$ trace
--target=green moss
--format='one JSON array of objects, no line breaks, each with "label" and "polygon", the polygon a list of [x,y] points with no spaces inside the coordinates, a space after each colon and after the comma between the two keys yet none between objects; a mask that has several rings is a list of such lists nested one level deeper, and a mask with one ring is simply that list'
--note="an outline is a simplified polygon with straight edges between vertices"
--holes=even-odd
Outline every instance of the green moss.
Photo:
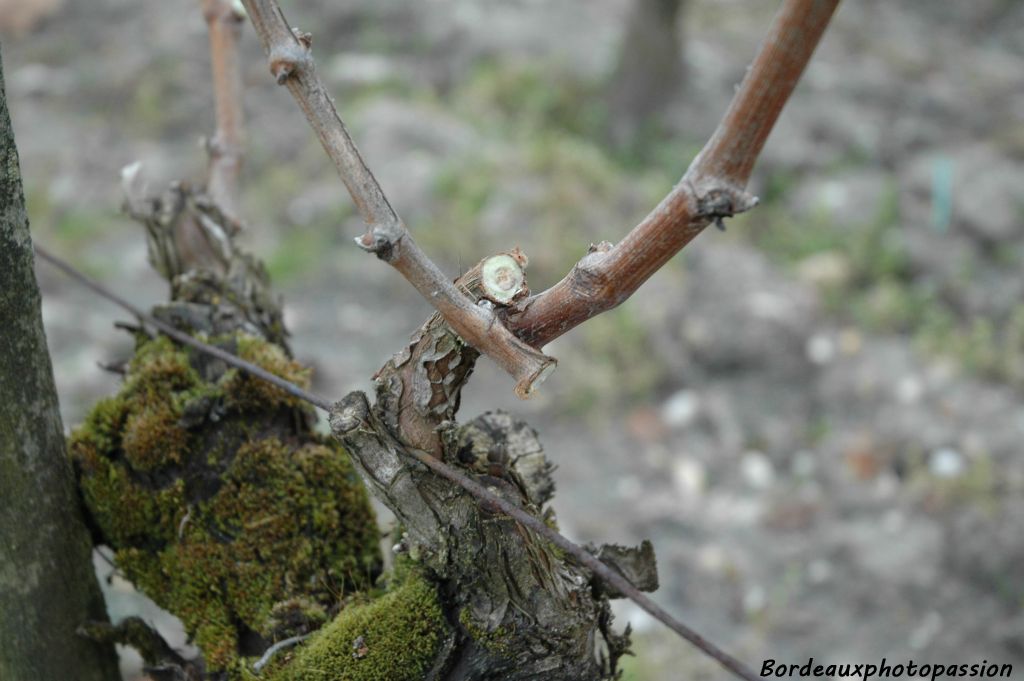
[{"label": "green moss", "polygon": [[[127,576],[158,604],[180,617],[213,671],[237,669],[241,636],[253,631],[269,639],[295,634],[274,608],[282,602],[302,601],[309,612],[320,609],[322,621],[344,594],[369,587],[380,570],[377,526],[365,491],[347,456],[337,445],[310,430],[307,409],[285,392],[232,370],[216,374],[201,356],[192,356],[165,338],[140,342],[120,395],[99,403],[68,445],[85,502],[104,541],[114,548],[116,560]],[[310,371],[289,358],[280,347],[242,334],[217,340],[232,345],[240,356],[300,385],[308,384]],[[304,618],[301,625],[306,632],[313,618]]]},{"label": "green moss", "polygon": [[188,440],[188,433],[178,425],[181,415],[180,407],[173,403],[161,402],[151,406],[147,406],[127,416],[122,434],[122,446],[127,460],[135,470],[148,471],[163,465],[177,464],[181,463]]},{"label": "green moss", "polygon": [[97,451],[106,452],[110,451],[115,447],[117,434],[122,428],[127,412],[127,405],[124,399],[120,397],[110,397],[102,400],[96,404],[88,415],[84,424],[79,430],[82,440],[88,441]]},{"label": "green moss", "polygon": [[149,489],[133,480],[130,471],[104,457],[93,457],[92,452],[84,453],[82,448],[76,446],[75,455],[84,457],[93,473],[83,474],[80,484],[86,504],[95,520],[113,546],[166,541],[173,535],[173,529],[178,517],[184,514],[184,481],[178,480],[167,487],[157,490]]},{"label": "green moss", "polygon": [[275,681],[307,681],[343,679],[347,681],[418,681],[428,669],[438,650],[446,627],[435,587],[415,571],[406,581],[392,591],[368,604],[349,606],[296,652],[292,661],[270,677]]},{"label": "green moss", "polygon": [[[282,407],[301,408],[304,402],[265,381],[253,377],[236,369],[230,369],[224,373],[219,386],[223,393],[228,405],[240,409]],[[268,343],[251,336],[240,336],[237,342],[236,353],[239,357],[254,364],[303,388],[308,388],[311,380],[311,370],[289,358],[279,346]]]},{"label": "green moss", "polygon": [[120,394],[126,402],[140,407],[154,404],[158,405],[166,403],[169,395],[186,391],[195,387],[201,383],[201,379],[190,363],[188,354],[177,346],[168,338],[162,336],[151,341],[144,342],[138,347],[129,367],[129,371],[126,383]]}]

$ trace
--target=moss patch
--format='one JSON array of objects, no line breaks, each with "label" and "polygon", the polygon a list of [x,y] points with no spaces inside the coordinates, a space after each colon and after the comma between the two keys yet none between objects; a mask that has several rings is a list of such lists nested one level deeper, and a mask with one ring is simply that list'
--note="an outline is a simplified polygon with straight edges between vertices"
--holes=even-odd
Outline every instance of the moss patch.
[{"label": "moss patch", "polygon": [[416,681],[421,679],[436,655],[446,628],[435,587],[415,571],[402,584],[390,592],[368,604],[349,606],[296,652],[291,662],[270,677],[275,681],[309,681],[343,679],[347,681]]},{"label": "moss patch", "polygon": [[[240,657],[261,649],[272,639],[303,632],[289,631],[275,607],[293,600],[332,613],[343,595],[368,587],[380,571],[377,525],[365,491],[346,454],[336,444],[312,432],[310,414],[289,395],[265,383],[177,347],[167,338],[142,341],[130,366],[125,385],[117,396],[100,402],[72,437],[69,447],[84,498],[102,542],[110,544],[124,573],[158,604],[180,617],[213,671],[238,669]],[[309,384],[309,371],[289,358],[280,347],[242,334],[215,340],[250,361],[299,385]]]}]

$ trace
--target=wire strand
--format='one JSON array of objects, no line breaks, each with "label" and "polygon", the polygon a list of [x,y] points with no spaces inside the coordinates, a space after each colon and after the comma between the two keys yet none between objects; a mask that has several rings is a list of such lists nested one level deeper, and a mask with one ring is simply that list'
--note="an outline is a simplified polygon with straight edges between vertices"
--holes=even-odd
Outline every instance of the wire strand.
[{"label": "wire strand", "polygon": [[235,367],[268,382],[294,396],[329,412],[332,406],[330,401],[306,390],[220,348],[204,343],[143,311],[37,244],[33,247],[36,254],[71,278],[103,297],[125,309],[142,322],[151,326],[172,339],[218,358]]},{"label": "wire strand", "polygon": [[[667,612],[619,573],[584,549],[549,527],[540,520],[491,492],[467,476],[428,454],[410,449],[402,449],[408,455],[443,477],[458,485],[482,502],[495,507],[562,549],[608,584],[633,601],[646,612],[737,676],[748,681],[759,681],[760,677],[743,663]],[[251,374],[327,412],[331,411],[333,405],[329,400],[308,391],[224,350],[202,342],[146,313],[37,244],[33,246],[36,254],[74,280],[106,299],[125,309],[142,322],[151,326],[174,340],[216,357],[228,364]]]}]

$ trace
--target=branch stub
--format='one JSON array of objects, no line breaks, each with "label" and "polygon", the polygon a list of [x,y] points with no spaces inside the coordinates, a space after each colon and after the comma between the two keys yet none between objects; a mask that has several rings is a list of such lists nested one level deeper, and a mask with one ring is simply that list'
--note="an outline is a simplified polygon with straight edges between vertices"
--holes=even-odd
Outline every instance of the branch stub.
[{"label": "branch stub", "polygon": [[492,302],[507,305],[516,299],[528,293],[524,269],[518,258],[511,254],[500,254],[485,259],[481,266],[481,284],[483,296]]}]

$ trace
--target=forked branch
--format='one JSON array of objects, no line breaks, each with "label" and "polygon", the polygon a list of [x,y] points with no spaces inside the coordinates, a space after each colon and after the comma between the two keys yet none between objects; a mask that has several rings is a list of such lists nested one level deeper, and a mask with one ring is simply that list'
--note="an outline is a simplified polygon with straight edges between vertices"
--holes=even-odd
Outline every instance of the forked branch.
[{"label": "forked branch", "polygon": [[241,72],[238,54],[238,45],[244,14],[235,0],[202,0],[203,14],[208,26],[217,131],[208,143],[209,173],[207,192],[222,211],[235,223],[239,221],[238,183],[243,155],[243,134],[244,120]]},{"label": "forked branch", "polygon": [[526,397],[554,366],[555,361],[515,337],[498,319],[492,310],[478,305],[455,286],[419,247],[391,205],[357,149],[316,71],[310,52],[311,36],[292,30],[275,0],[241,0],[267,53],[272,73],[279,84],[286,85],[299,105],[332,161],[367,226],[367,232],[356,240],[357,245],[393,266],[430,302],[463,340],[491,358],[516,379],[516,393],[522,397]]},{"label": "forked branch", "polygon": [[[785,0],[760,50],[718,128],[676,186],[651,213],[615,246],[606,242],[593,248],[557,285],[527,301],[521,309],[502,311],[503,321],[515,335],[537,349],[585,321],[622,303],[706,226],[754,207],[758,200],[745,191],[751,170],[768,136],[828,24],[840,0]],[[466,341],[494,359],[520,381],[516,392],[524,393],[554,362],[514,341],[491,313],[477,308],[443,276],[414,242],[357,151],[316,73],[309,52],[309,36],[292,32],[275,0],[243,0],[270,58],[270,69],[280,83],[287,84],[320,138],[369,227],[356,243],[391,263],[423,294]]]},{"label": "forked branch", "polygon": [[518,336],[538,349],[586,320],[620,304],[709,224],[751,209],[758,201],[744,190],[757,157],[828,24],[839,0],[785,0],[744,80],[714,134],[690,166],[679,183],[644,220],[616,245],[606,243],[592,249],[558,284],[529,300],[523,312],[509,317],[505,322]]}]

